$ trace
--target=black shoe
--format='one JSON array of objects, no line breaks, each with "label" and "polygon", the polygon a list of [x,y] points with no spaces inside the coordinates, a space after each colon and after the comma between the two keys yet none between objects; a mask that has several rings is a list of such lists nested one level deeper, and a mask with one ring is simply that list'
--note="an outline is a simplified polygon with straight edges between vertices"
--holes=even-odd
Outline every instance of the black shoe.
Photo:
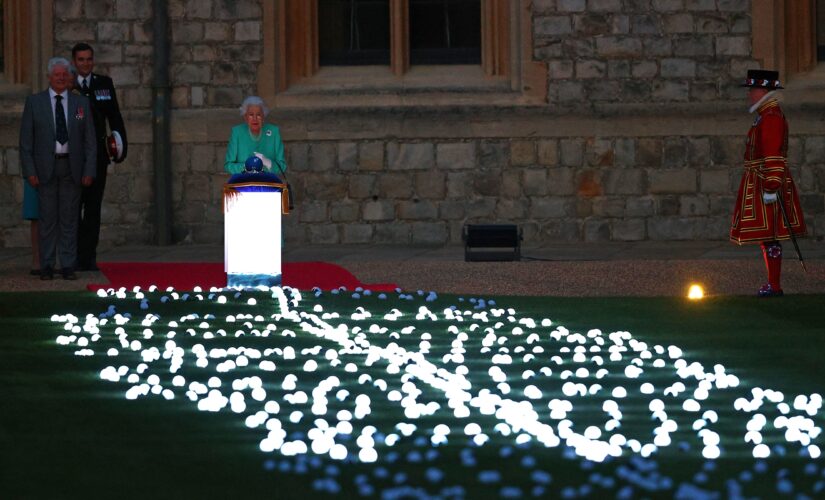
[{"label": "black shoe", "polygon": [[40,274],[40,280],[52,280],[53,278],[54,273],[52,269],[48,268],[43,270],[42,270]]},{"label": "black shoe", "polygon": [[62,272],[62,276],[64,280],[77,280],[78,278],[77,274],[74,271],[70,270],[65,270],[65,268]]}]

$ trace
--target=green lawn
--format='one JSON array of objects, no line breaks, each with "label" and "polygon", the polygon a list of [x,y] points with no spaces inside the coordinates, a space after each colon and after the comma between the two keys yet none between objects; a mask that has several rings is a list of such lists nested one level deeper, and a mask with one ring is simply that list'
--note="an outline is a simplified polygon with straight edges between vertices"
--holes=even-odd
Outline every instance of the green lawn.
[{"label": "green lawn", "polygon": [[[763,432],[773,454],[766,460],[755,460],[742,439],[750,413],[734,411],[733,402],[757,387],[782,391],[791,407],[796,394],[819,393],[825,385],[825,373],[821,369],[823,296],[793,296],[767,301],[746,297],[718,297],[695,303],[673,298],[494,298],[497,304],[475,309],[476,302],[453,296],[378,299],[377,294],[356,300],[347,293],[315,297],[309,292],[292,310],[313,325],[346,323],[355,346],[347,352],[331,328],[314,335],[288,317],[269,317],[281,311],[268,294],[259,292],[227,297],[225,305],[190,292],[188,300],[162,302],[163,293],[149,294],[146,310],[134,296],[101,298],[89,293],[0,293],[0,498],[159,498],[316,497],[333,488],[340,496],[383,495],[388,498],[427,495],[479,497],[541,495],[566,498],[669,497],[719,491],[723,496],[817,496],[824,488],[822,461],[803,456],[770,422]],[[558,428],[559,419],[550,417],[549,400],[565,398],[563,384],[572,380],[604,386],[597,395],[568,398],[576,404],[567,416],[579,434],[608,420],[601,407],[612,387],[626,386],[630,397],[620,400],[622,434],[651,443],[655,426],[648,405],[653,398],[665,400],[667,415],[679,424],[671,443],[647,458],[626,448],[621,457],[600,463],[586,460],[565,446],[545,447],[534,439],[522,445],[496,428],[503,420],[470,405],[471,417],[456,419],[447,397],[420,376],[403,376],[405,367],[426,365],[418,358],[408,358],[395,373],[391,355],[422,350],[422,341],[427,341],[425,360],[454,374],[463,365],[474,396],[483,390],[522,402],[531,384],[542,392],[532,400],[538,422]],[[256,401],[247,390],[244,411],[201,412],[172,381],[168,359],[149,360],[146,371],[138,374],[141,353],[122,346],[110,316],[99,340],[90,343],[94,356],[75,356],[78,345],[58,345],[57,336],[72,334],[48,318],[54,314],[95,315],[105,313],[110,305],[133,318],[123,326],[125,336],[164,353],[170,329],[185,354],[180,372],[187,384],[219,375],[224,396],[231,394],[232,379],[260,376],[267,400]],[[679,346],[687,363],[698,361],[710,373],[718,363],[741,380],[738,388],[712,391],[701,407],[718,412],[720,422],[707,424],[721,436],[722,457],[714,461],[702,458],[702,441],[690,427],[697,418],[661,392],[676,380],[672,360],[655,352],[655,346]],[[357,394],[369,396],[371,413],[351,420],[354,433],[335,438],[348,447],[350,459],[342,461],[310,452],[291,457],[258,449],[268,431],[244,425],[268,401],[280,402],[279,420],[288,440],[304,440],[319,417],[334,427],[344,411],[354,413]],[[655,368],[647,358],[639,381],[626,379],[624,370],[639,353],[623,353],[621,361],[609,361],[607,351],[590,351],[613,331],[627,331],[665,364]],[[230,351],[241,347],[263,355],[224,373],[214,371],[219,362],[238,357],[210,358],[208,369],[196,367],[192,347],[198,345]],[[131,386],[146,383],[150,374],[158,375],[162,386],[175,392],[173,401],[152,394],[128,401],[124,396]],[[432,415],[410,416],[389,394],[407,395],[413,386],[417,403],[437,408]],[[374,426],[376,463],[359,463],[356,437]],[[319,415],[310,411],[315,391],[332,375],[339,383],[327,392],[328,408]],[[495,353],[511,355],[512,364],[499,364],[510,390],[505,392],[488,372]],[[103,381],[99,374],[106,366],[121,367],[139,380],[135,383]],[[474,447],[462,430],[472,421],[490,440]],[[451,428],[447,444],[430,445],[433,429],[441,423]],[[458,332],[465,334],[462,363],[444,359],[454,353]],[[443,313],[450,304],[465,312],[461,322]],[[771,421],[781,413],[767,402],[759,409]],[[588,368],[589,376],[562,378],[563,371]],[[406,438],[395,425],[414,422],[416,429]],[[637,389],[641,382],[650,382],[657,392],[643,396]],[[587,360],[573,360],[575,346],[586,346]],[[286,401],[298,391],[310,396],[308,403]],[[550,334],[560,324],[571,333],[556,340]],[[273,360],[276,371],[258,370],[260,360]],[[295,389],[281,385],[288,374],[297,376]],[[403,314],[394,322],[383,317],[396,307]],[[415,319],[423,305],[436,317]],[[152,325],[139,324],[149,312],[158,316]],[[821,410],[810,418],[817,427],[823,426]],[[398,435],[395,446],[385,445],[384,436]],[[367,347],[383,354],[368,362]],[[593,375],[599,367],[610,373],[598,380]],[[689,392],[696,388],[696,379],[684,379]],[[352,313],[365,311],[372,316],[353,320]],[[303,413],[300,422],[290,421],[293,410]],[[305,371],[308,360],[317,363],[317,370]],[[321,319],[325,312],[337,312],[341,316]],[[600,329],[604,335],[586,336],[591,329]],[[553,326],[541,326],[542,318],[552,319]],[[372,324],[389,330],[369,332]],[[582,342],[568,342],[577,331]],[[496,340],[484,347],[489,332]],[[822,435],[812,441],[822,446]]]}]

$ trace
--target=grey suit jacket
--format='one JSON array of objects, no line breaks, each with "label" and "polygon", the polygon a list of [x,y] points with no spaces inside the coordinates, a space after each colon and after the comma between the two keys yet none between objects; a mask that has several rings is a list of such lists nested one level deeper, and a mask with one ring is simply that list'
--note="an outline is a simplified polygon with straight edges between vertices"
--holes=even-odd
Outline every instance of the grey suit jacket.
[{"label": "grey suit jacket", "polygon": [[[19,144],[22,175],[26,178],[36,175],[41,183],[48,183],[54,175],[56,131],[49,93],[48,90],[30,96],[26,98],[21,124]],[[96,158],[97,150],[93,118],[88,99],[84,96],[70,92],[66,103],[68,114],[67,126],[69,135],[69,160],[73,179],[79,185],[83,176],[96,177]]]}]

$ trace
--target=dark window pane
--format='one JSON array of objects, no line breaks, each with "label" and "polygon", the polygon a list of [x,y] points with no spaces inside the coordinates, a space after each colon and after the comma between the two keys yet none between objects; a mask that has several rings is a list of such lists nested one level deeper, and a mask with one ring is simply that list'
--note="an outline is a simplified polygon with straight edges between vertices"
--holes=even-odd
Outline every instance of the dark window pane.
[{"label": "dark window pane", "polygon": [[481,64],[481,11],[480,0],[410,0],[410,64]]},{"label": "dark window pane", "polygon": [[319,0],[318,14],[319,28],[319,65],[388,65],[390,61],[389,10],[389,0]]}]

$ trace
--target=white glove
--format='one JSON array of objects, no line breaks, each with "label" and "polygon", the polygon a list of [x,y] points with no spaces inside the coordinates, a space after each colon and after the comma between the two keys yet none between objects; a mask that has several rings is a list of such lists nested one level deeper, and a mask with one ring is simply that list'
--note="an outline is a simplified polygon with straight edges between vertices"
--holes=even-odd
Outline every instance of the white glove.
[{"label": "white glove", "polygon": [[776,192],[771,193],[767,192],[766,192],[764,193],[763,194],[763,200],[765,204],[769,204],[774,203],[777,201],[778,197]]},{"label": "white glove", "polygon": [[272,168],[272,162],[262,154],[255,151],[254,155],[259,158],[260,158],[266,170],[271,170]]}]

